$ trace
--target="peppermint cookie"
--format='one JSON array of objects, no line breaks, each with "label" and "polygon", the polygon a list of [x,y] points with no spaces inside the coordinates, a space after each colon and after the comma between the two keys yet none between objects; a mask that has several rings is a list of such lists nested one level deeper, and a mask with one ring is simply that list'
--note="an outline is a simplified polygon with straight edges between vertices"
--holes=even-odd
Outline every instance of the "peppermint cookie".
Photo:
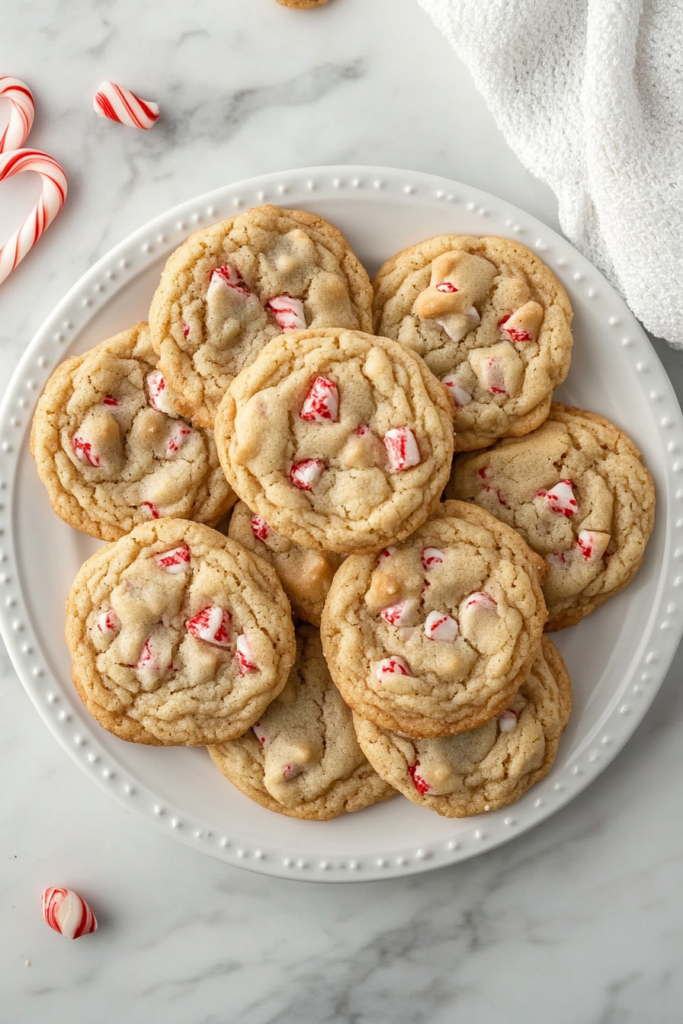
[{"label": "peppermint cookie", "polygon": [[211,431],[194,428],[178,414],[173,394],[158,370],[146,323],[138,323],[132,328],[61,364],[49,380],[35,412],[31,437],[31,451],[55,512],[67,523],[102,540],[117,540],[141,522],[162,517],[188,518],[214,525],[237,499],[222,474]]},{"label": "peppermint cookie", "polygon": [[321,217],[305,212],[268,206],[259,207],[196,232],[168,258],[149,313],[152,342],[160,358],[160,368],[178,396],[181,410],[199,426],[212,427],[217,407],[233,378],[254,359],[272,337],[302,328],[341,327],[371,330],[372,290],[366,273],[340,232]]},{"label": "peppermint cookie", "polygon": [[227,535],[267,561],[275,570],[290,602],[294,613],[302,619],[316,626],[320,625],[323,606],[335,572],[343,560],[343,556],[333,553],[307,549],[281,536],[259,516],[253,514],[243,501],[234,506]]},{"label": "peppermint cookie", "polygon": [[66,639],[72,658],[72,678],[84,705],[103,727],[124,740],[155,745],[202,745],[234,739],[250,728],[285,685],[296,652],[289,605],[274,570],[239,545],[206,526],[182,520],[166,519],[141,525],[115,543],[102,548],[82,565],[67,600]]},{"label": "peppermint cookie", "polygon": [[574,624],[628,585],[637,573],[654,524],[655,492],[652,476],[644,466],[638,449],[622,431],[600,416],[554,403],[547,423],[523,439],[502,441],[486,452],[456,458],[446,495],[474,503],[518,531],[532,549],[546,559],[550,572],[543,589],[548,610],[547,630],[558,630]]},{"label": "peppermint cookie", "polygon": [[448,396],[420,358],[396,342],[355,331],[332,329],[296,332],[272,341],[232,384],[216,416],[215,433],[220,460],[229,482],[249,508],[285,537],[305,547],[341,553],[376,551],[411,534],[436,506],[450,471],[453,435]]},{"label": "peppermint cookie", "polygon": [[473,730],[453,736],[419,740],[383,729],[354,715],[354,722],[361,747],[376,771],[389,783],[411,800],[448,817],[464,817],[494,810],[511,804],[547,775],[555,759],[560,739],[569,719],[572,703],[570,679],[561,656],[549,639],[543,638],[541,651],[511,705],[499,716]]},{"label": "peppermint cookie", "polygon": [[396,791],[381,779],[368,763],[357,742],[351,715],[331,679],[324,659],[318,630],[303,624],[297,628],[297,658],[285,688],[247,734],[229,743],[209,747],[209,753],[220,770],[241,792],[266,808],[291,817],[313,820],[328,820],[346,812],[356,811],[396,795]]},{"label": "peppermint cookie", "polygon": [[534,253],[516,241],[504,238],[446,235],[430,239],[401,252],[383,265],[376,278],[374,308],[376,332],[398,340],[421,355],[449,392],[454,405],[455,451],[467,451],[486,447],[501,437],[523,435],[539,426],[548,416],[552,393],[564,380],[570,367],[572,310],[565,291],[552,272]]},{"label": "peppermint cookie", "polygon": [[384,728],[419,737],[445,736],[473,729],[508,709],[538,654],[546,613],[539,581],[544,571],[543,562],[514,531],[480,509],[461,502],[445,502],[406,542],[386,549],[378,556],[351,556],[336,573],[324,608],[321,630],[324,650],[333,679],[345,700],[358,715]]}]

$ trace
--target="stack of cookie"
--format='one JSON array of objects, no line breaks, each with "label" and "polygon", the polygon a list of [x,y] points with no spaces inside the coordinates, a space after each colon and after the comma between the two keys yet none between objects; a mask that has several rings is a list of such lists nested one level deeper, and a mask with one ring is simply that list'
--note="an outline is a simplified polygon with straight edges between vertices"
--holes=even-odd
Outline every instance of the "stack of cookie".
[{"label": "stack of cookie", "polygon": [[76,528],[111,542],[83,565],[69,595],[66,632],[76,689],[100,724],[125,740],[156,745],[206,745],[217,767],[248,797],[286,816],[322,820],[401,794],[448,817],[481,813],[511,803],[549,771],[571,710],[571,685],[562,658],[543,631],[572,625],[629,583],[637,571],[653,524],[655,489],[635,447],[622,432],[595,414],[550,404],[571,362],[571,307],[561,284],[531,251],[507,239],[440,236],[396,255],[380,271],[373,287],[345,239],[332,225],[312,214],[266,206],[195,233],[168,259],[146,323],[138,325],[57,368],[37,406],[31,448],[56,513]]}]

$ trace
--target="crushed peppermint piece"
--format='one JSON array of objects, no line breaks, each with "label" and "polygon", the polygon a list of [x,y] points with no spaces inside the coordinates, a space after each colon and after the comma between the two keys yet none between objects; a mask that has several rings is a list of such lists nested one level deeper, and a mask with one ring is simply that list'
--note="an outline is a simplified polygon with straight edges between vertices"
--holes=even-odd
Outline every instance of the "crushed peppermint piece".
[{"label": "crushed peppermint piece", "polygon": [[147,383],[149,404],[155,409],[168,415],[175,415],[175,409],[172,394],[163,375],[160,371],[156,370],[147,375],[146,381]]},{"label": "crushed peppermint piece", "polygon": [[266,307],[274,316],[283,333],[306,328],[306,323],[303,304],[302,300],[286,295],[271,298],[266,304]]},{"label": "crushed peppermint piece", "polygon": [[459,382],[456,374],[448,374],[440,379],[449,392],[458,408],[462,408],[471,402],[472,398],[471,394],[464,389]]},{"label": "crushed peppermint piece", "polygon": [[421,557],[423,568],[428,571],[435,568],[443,563],[445,559],[445,555],[440,549],[433,547],[426,547],[422,550]]},{"label": "crushed peppermint piece", "polygon": [[314,484],[317,483],[326,467],[322,460],[318,459],[306,459],[292,465],[289,475],[290,482],[300,490],[311,491]]},{"label": "crushed peppermint piece", "polygon": [[498,724],[501,733],[506,733],[512,731],[516,726],[518,719],[518,713],[511,709],[508,709],[498,716]]},{"label": "crushed peppermint piece", "polygon": [[208,606],[192,618],[186,622],[187,632],[194,637],[221,647],[227,647],[230,643],[230,631],[231,617],[230,613],[218,606]]},{"label": "crushed peppermint piece", "polygon": [[189,548],[185,543],[175,548],[154,556],[154,561],[158,567],[172,574],[176,574],[186,571],[190,564],[190,552]]},{"label": "crushed peppermint piece", "polygon": [[265,542],[269,534],[270,529],[266,521],[262,518],[260,516],[254,515],[250,521],[251,530],[255,538]]},{"label": "crushed peppermint piece", "polygon": [[411,765],[409,765],[407,770],[417,790],[420,794],[424,794],[428,793],[431,787],[427,781],[421,776],[419,774],[417,770],[420,766],[420,762],[416,761]]},{"label": "crushed peppermint piece", "polygon": [[569,518],[573,517],[578,511],[578,504],[574,496],[572,480],[564,479],[548,491],[542,490],[536,493],[535,498],[546,503],[552,512],[563,515]]},{"label": "crushed peppermint piece", "polygon": [[113,608],[112,608],[100,614],[97,619],[97,629],[102,633],[106,635],[116,633],[121,625],[119,617]]},{"label": "crushed peppermint piece", "polygon": [[243,676],[252,672],[258,671],[258,666],[255,661],[248,638],[246,634],[240,634],[237,639],[236,644],[236,655],[238,662],[239,673]]},{"label": "crushed peppermint piece", "polygon": [[338,422],[338,389],[335,383],[324,377],[318,376],[313,382],[303,403],[300,414],[300,418],[306,421],[317,422]]},{"label": "crushed peppermint piece", "polygon": [[389,430],[385,435],[383,440],[392,469],[397,473],[417,465],[420,463],[420,453],[416,438],[412,430],[406,427],[399,427]]},{"label": "crushed peppermint piece", "polygon": [[379,664],[376,671],[376,675],[379,682],[383,682],[386,678],[398,675],[405,676],[410,675],[410,669],[406,661],[401,656],[391,656],[382,660]]},{"label": "crushed peppermint piece", "polygon": [[458,622],[446,613],[437,611],[431,611],[427,617],[424,628],[425,635],[432,640],[446,642],[451,642],[456,640],[459,632]]},{"label": "crushed peppermint piece", "polygon": [[193,432],[191,427],[184,422],[180,421],[174,426],[173,430],[166,443],[165,455],[167,459],[173,458],[180,450],[186,442],[188,438]]}]

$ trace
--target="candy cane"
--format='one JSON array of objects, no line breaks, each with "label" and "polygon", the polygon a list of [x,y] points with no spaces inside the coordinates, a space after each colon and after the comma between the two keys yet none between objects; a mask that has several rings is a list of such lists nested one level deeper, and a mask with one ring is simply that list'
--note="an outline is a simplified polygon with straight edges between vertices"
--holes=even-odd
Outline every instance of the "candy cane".
[{"label": "candy cane", "polygon": [[159,109],[158,105],[150,101],[143,100],[126,88],[115,83],[106,81],[101,84],[94,97],[93,106],[96,113],[100,116],[128,126],[146,130],[152,127],[159,117]]},{"label": "candy cane", "polygon": [[19,149],[24,143],[33,124],[35,109],[33,96],[27,85],[18,79],[8,76],[0,76],[0,98],[8,99],[12,103],[12,108],[9,122],[0,138],[0,153]]},{"label": "candy cane", "polygon": [[25,221],[0,250],[0,284],[6,279],[50,225],[63,206],[67,192],[67,183],[65,174],[61,166],[51,157],[44,153],[29,149],[22,149],[0,154],[0,181],[27,171],[34,171],[41,175],[43,186],[40,199]]}]

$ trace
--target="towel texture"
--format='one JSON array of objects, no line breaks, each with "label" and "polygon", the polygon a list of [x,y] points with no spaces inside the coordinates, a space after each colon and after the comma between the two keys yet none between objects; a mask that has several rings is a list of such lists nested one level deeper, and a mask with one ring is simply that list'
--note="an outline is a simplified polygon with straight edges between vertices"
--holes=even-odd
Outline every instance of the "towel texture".
[{"label": "towel texture", "polygon": [[469,68],[509,145],[531,172],[548,183],[558,196],[561,227],[573,244],[607,275],[645,326],[677,348],[683,348],[683,0],[418,0]]}]

